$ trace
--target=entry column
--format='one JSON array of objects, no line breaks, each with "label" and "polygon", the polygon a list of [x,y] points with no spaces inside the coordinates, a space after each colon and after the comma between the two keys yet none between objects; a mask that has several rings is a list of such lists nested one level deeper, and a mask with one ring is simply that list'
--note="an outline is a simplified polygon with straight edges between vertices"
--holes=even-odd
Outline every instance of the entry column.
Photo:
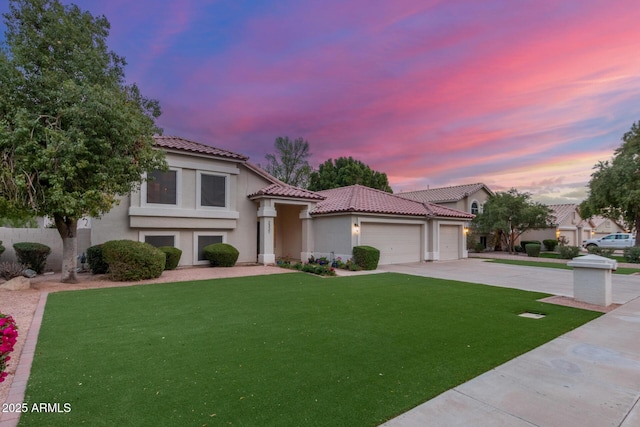
[{"label": "entry column", "polygon": [[275,264],[274,241],[274,218],[278,215],[272,201],[267,199],[261,201],[258,211],[258,216],[260,224],[258,263],[266,265],[271,264]]}]

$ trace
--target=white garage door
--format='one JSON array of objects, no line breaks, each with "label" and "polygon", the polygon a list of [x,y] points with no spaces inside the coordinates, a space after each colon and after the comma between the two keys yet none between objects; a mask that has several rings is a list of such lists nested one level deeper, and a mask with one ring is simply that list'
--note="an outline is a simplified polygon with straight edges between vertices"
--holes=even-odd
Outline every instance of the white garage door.
[{"label": "white garage door", "polygon": [[362,223],[361,230],[360,244],[374,247],[380,250],[380,265],[388,264],[414,262],[422,260],[420,248],[421,236],[421,229],[420,225],[402,224],[372,223]]},{"label": "white garage door", "polygon": [[461,231],[460,227],[449,225],[441,225],[440,229],[439,250],[440,260],[452,260],[460,258],[459,247],[459,239]]}]

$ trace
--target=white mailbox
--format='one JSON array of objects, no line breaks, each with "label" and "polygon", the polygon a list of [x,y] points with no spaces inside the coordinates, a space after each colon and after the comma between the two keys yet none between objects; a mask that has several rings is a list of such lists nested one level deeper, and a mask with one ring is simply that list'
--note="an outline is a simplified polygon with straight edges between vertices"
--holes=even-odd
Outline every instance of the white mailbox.
[{"label": "white mailbox", "polygon": [[574,299],[578,301],[606,307],[612,303],[611,279],[612,271],[617,270],[617,261],[604,257],[596,255],[588,255],[577,257],[567,263],[567,265],[573,267],[574,291]]}]

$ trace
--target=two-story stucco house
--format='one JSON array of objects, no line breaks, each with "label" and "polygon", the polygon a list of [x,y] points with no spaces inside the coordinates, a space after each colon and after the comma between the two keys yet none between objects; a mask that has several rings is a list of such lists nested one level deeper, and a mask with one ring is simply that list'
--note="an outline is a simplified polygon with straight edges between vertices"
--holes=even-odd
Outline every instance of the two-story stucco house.
[{"label": "two-story stucco house", "polygon": [[177,137],[158,136],[156,140],[158,149],[164,150],[169,168],[168,172],[154,171],[151,180],[142,184],[140,190],[123,199],[112,211],[92,223],[92,245],[115,239],[141,240],[156,246],[175,246],[182,250],[181,265],[207,264],[201,252],[206,245],[217,242],[229,243],[237,248],[240,254],[238,262],[271,264],[281,255],[305,261],[310,255],[319,256],[350,258],[353,246],[368,244],[381,249],[381,264],[466,257],[465,225],[474,215],[428,202],[413,201],[362,186],[354,186],[319,192],[313,192],[285,184],[249,162],[246,156]]}]

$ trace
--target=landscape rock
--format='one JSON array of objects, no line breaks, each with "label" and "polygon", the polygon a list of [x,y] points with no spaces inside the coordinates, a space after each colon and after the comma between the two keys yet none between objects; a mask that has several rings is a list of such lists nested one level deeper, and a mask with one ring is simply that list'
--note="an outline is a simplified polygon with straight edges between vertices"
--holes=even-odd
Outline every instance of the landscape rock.
[{"label": "landscape rock", "polygon": [[19,290],[23,290],[30,289],[31,283],[29,279],[25,277],[20,276],[9,280],[4,283],[5,284],[0,285],[0,289],[13,290],[11,291]]},{"label": "landscape rock", "polygon": [[33,278],[37,276],[37,272],[31,269],[25,269],[23,272],[23,276],[27,278]]}]

